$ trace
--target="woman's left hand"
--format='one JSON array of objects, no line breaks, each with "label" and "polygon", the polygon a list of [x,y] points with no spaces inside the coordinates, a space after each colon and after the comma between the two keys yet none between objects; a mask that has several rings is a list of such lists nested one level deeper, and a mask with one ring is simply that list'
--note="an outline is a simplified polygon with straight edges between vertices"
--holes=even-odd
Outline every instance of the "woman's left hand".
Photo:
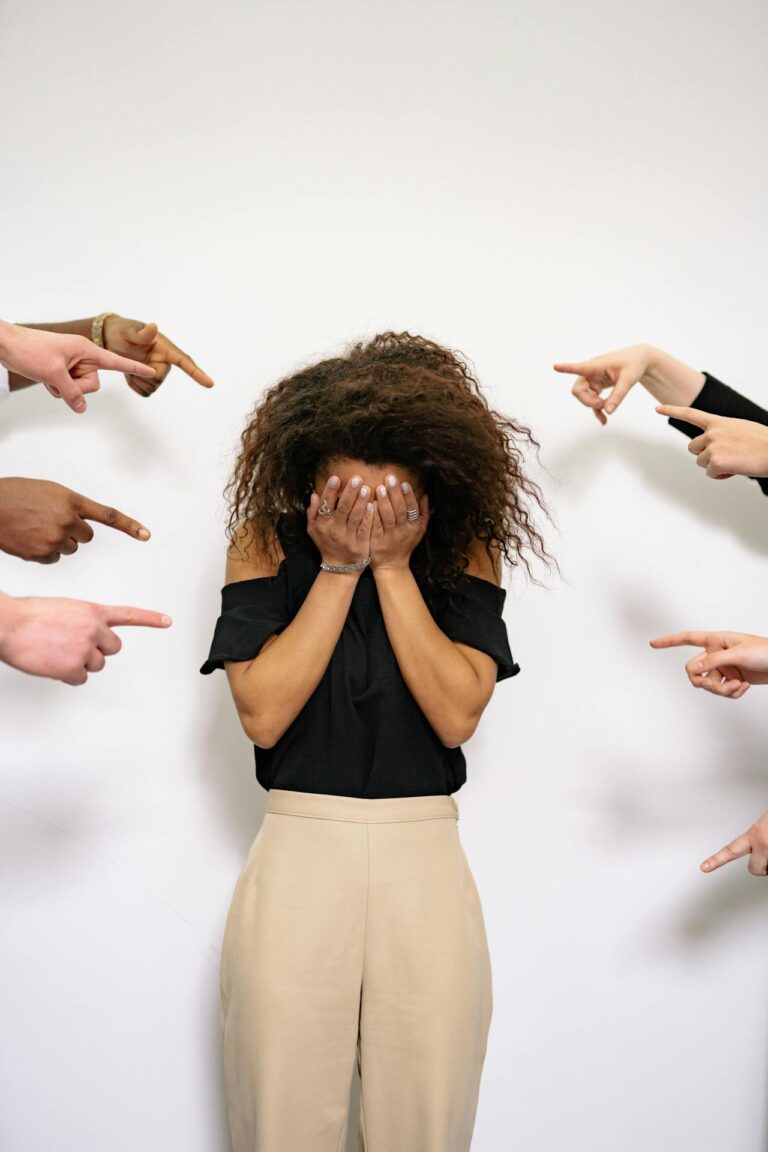
[{"label": "woman's left hand", "polygon": [[145,379],[127,373],[125,378],[131,388],[140,395],[148,397],[158,388],[173,366],[178,367],[200,385],[210,388],[214,382],[191,358],[159,331],[155,323],[146,324],[119,316],[108,316],[104,322],[102,336],[105,347],[110,351],[131,358],[154,368],[157,375],[150,379]]},{"label": "woman's left hand", "polygon": [[651,641],[651,646],[658,649],[681,646],[695,646],[705,650],[687,662],[686,671],[692,686],[702,688],[722,697],[740,699],[748,690],[751,685],[763,685],[768,683],[768,638],[743,633],[710,631],[706,632],[686,632],[661,637]]},{"label": "woman's left hand", "polygon": [[[371,565],[372,569],[397,568],[408,568],[411,554],[426,532],[429,519],[428,497],[426,491],[418,501],[412,488],[407,482],[399,483],[393,474],[387,474],[386,483],[376,487],[370,543]],[[418,519],[408,520],[407,510],[419,508],[420,514]]]},{"label": "woman's left hand", "polygon": [[661,404],[655,409],[659,414],[686,422],[702,429],[702,433],[689,441],[688,450],[697,457],[697,465],[706,470],[707,476],[716,479],[726,479],[736,475],[755,477],[764,477],[768,475],[768,426],[752,421],[736,418],[719,416],[689,408]]}]

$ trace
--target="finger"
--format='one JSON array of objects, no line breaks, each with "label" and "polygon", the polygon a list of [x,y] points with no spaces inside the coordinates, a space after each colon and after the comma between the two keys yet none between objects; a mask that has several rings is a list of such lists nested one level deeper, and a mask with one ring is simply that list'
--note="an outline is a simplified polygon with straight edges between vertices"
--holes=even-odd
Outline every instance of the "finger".
[{"label": "finger", "polygon": [[83,669],[61,678],[62,682],[72,686],[79,686],[87,682],[87,672],[84,665]]},{"label": "finger", "polygon": [[214,380],[198,366],[191,357],[165,338],[162,339],[167,346],[167,358],[170,363],[179,368],[198,383],[209,388],[214,386]]},{"label": "finger", "polygon": [[70,555],[77,551],[78,547],[78,542],[71,537],[69,537],[59,545],[59,551],[61,555]]},{"label": "finger", "polygon": [[625,369],[619,373],[618,378],[614,387],[606,399],[605,408],[605,413],[612,414],[625,398],[636,382],[636,378],[632,372]]},{"label": "finger", "polygon": [[755,876],[766,876],[768,873],[768,852],[757,848],[753,848],[748,864],[748,871]]},{"label": "finger", "polygon": [[134,375],[125,375],[126,381],[133,391],[145,398],[151,396],[157,389],[162,381],[162,379],[157,379],[150,381],[142,380]]},{"label": "finger", "polygon": [[707,429],[716,418],[711,414],[687,407],[676,406],[672,405],[657,405],[655,411],[661,415],[694,425],[703,429]]},{"label": "finger", "polygon": [[590,370],[591,362],[561,362],[553,365],[554,370],[559,373],[583,376]]},{"label": "finger", "polygon": [[377,502],[379,509],[380,518],[385,529],[394,527],[396,522],[393,508],[385,485],[381,484],[376,489]]},{"label": "finger", "polygon": [[406,521],[416,524],[417,520],[409,521],[407,513],[414,510],[420,510],[419,504],[411,486],[407,481],[401,484],[406,513]]},{"label": "finger", "polygon": [[674,634],[669,634],[651,640],[650,645],[657,649],[684,646],[695,646],[705,649],[714,633],[698,631],[687,631]]},{"label": "finger", "polygon": [[707,433],[702,433],[702,434],[690,440],[687,446],[687,450],[696,456],[705,449],[707,445]]},{"label": "finger", "polygon": [[340,487],[340,478],[336,475],[332,474],[328,478],[320,494],[312,494],[317,496],[317,500],[315,504],[313,519],[317,519],[320,507],[323,499],[329,507],[335,510],[338,503]]},{"label": "finger", "polygon": [[70,529],[70,533],[73,538],[81,543],[88,543],[93,540],[94,532],[90,525],[78,515],[77,515]]},{"label": "finger", "polygon": [[366,541],[370,539],[374,516],[374,504],[369,498],[365,503],[365,505],[362,518],[358,526],[357,535],[361,541]]},{"label": "finger", "polygon": [[362,477],[356,474],[351,476],[340,492],[337,505],[337,510],[340,516],[346,520],[349,514],[358,498],[360,488],[362,485]]},{"label": "finger", "polygon": [[78,383],[76,383],[66,370],[62,370],[52,375],[45,383],[54,396],[61,398],[75,412],[79,414],[86,412],[87,405],[82,391]]},{"label": "finger", "polygon": [[149,347],[157,337],[159,332],[157,324],[151,322],[144,324],[137,322],[136,326],[126,337],[129,344],[136,344],[145,347]]},{"label": "finger", "polygon": [[746,855],[751,852],[751,840],[749,834],[745,833],[717,852],[702,863],[701,868],[704,872],[709,872]]},{"label": "finger", "polygon": [[92,352],[89,352],[89,358],[100,368],[107,370],[112,370],[134,375],[144,378],[153,379],[156,374],[155,369],[149,365],[116,354],[94,345]]},{"label": "finger", "polygon": [[594,414],[598,421],[603,426],[607,425],[608,420],[602,409],[593,409]]},{"label": "finger", "polygon": [[45,557],[38,558],[38,562],[42,564],[51,564],[56,563],[60,560],[61,556],[59,551],[56,551]]},{"label": "finger", "polygon": [[691,661],[695,671],[701,674],[730,666],[739,667],[739,645],[732,647],[723,647],[716,651],[704,653]]},{"label": "finger", "polygon": [[143,525],[115,509],[98,503],[84,496],[76,494],[75,508],[78,513],[83,519],[95,521],[141,540],[147,540],[150,536],[149,530]]},{"label": "finger", "polygon": [[389,473],[386,478],[386,485],[393,512],[396,522],[401,523],[407,522],[406,513],[406,505],[402,489],[398,483],[396,475]]},{"label": "finger", "polygon": [[601,389],[601,385],[594,384],[585,378],[581,376],[575,383],[571,390],[573,395],[583,404],[594,409],[602,409],[604,401],[600,394]]},{"label": "finger", "polygon": [[103,619],[109,627],[120,626],[134,626],[160,628],[168,627],[172,622],[171,617],[156,611],[129,606],[111,606],[99,605]]},{"label": "finger", "polygon": [[350,526],[354,528],[358,527],[366,513],[366,507],[370,497],[370,489],[367,485],[362,485],[359,490],[358,496],[349,512],[347,519]]},{"label": "finger", "polygon": [[117,654],[122,649],[122,639],[106,625],[100,629],[96,644],[97,648],[103,653],[105,657]]},{"label": "finger", "polygon": [[85,662],[85,667],[88,672],[99,672],[104,668],[106,661],[104,654],[96,648],[89,655]]}]

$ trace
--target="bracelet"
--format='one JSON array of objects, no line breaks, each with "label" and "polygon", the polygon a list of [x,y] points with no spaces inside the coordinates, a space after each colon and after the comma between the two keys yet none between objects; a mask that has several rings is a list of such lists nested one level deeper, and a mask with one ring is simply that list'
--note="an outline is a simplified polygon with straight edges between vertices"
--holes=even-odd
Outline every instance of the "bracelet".
[{"label": "bracelet", "polygon": [[93,319],[91,329],[91,339],[98,347],[105,348],[103,340],[103,326],[106,319],[112,316],[119,315],[115,312],[108,311],[100,314]]},{"label": "bracelet", "polygon": [[344,573],[358,571],[364,569],[370,562],[371,558],[369,554],[364,560],[350,564],[344,565],[333,565],[321,561],[320,568],[325,571],[340,573]]}]

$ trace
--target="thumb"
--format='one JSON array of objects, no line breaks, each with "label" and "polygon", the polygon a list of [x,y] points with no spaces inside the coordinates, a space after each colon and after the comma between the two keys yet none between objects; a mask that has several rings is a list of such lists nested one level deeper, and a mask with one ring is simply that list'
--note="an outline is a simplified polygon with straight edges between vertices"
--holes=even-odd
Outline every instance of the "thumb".
[{"label": "thumb", "polygon": [[714,418],[710,413],[702,412],[692,408],[670,405],[658,405],[654,411],[664,416],[695,425],[695,426],[705,429],[709,426]]},{"label": "thumb", "polygon": [[633,373],[624,368],[620,373],[617,381],[613,389],[608,396],[604,409],[606,413],[611,414],[620,404],[629,392],[636,382],[636,378]]},{"label": "thumb", "polygon": [[156,339],[159,330],[157,324],[153,323],[147,323],[140,327],[139,330],[131,335],[131,342],[140,344],[146,347],[150,345]]},{"label": "thumb", "polygon": [[693,671],[699,674],[717,669],[726,665],[739,666],[739,646],[731,648],[724,648],[714,652],[704,655],[692,665]]}]

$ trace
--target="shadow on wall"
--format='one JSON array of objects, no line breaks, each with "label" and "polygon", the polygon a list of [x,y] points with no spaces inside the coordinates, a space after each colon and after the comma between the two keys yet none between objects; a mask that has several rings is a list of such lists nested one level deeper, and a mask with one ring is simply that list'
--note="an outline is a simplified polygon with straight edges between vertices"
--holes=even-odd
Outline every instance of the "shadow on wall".
[{"label": "shadow on wall", "polygon": [[[753,552],[768,556],[768,500],[754,481],[740,477],[718,482],[706,477],[687,449],[688,440],[672,428],[668,429],[671,439],[669,446],[622,431],[606,428],[577,439],[566,449],[554,455],[549,471],[567,485],[568,491],[575,499],[593,482],[608,461],[620,460],[641,476],[650,490],[663,495],[667,501],[690,510],[706,523],[734,536]],[[765,501],[762,511],[765,519],[760,518],[760,501]]]}]

